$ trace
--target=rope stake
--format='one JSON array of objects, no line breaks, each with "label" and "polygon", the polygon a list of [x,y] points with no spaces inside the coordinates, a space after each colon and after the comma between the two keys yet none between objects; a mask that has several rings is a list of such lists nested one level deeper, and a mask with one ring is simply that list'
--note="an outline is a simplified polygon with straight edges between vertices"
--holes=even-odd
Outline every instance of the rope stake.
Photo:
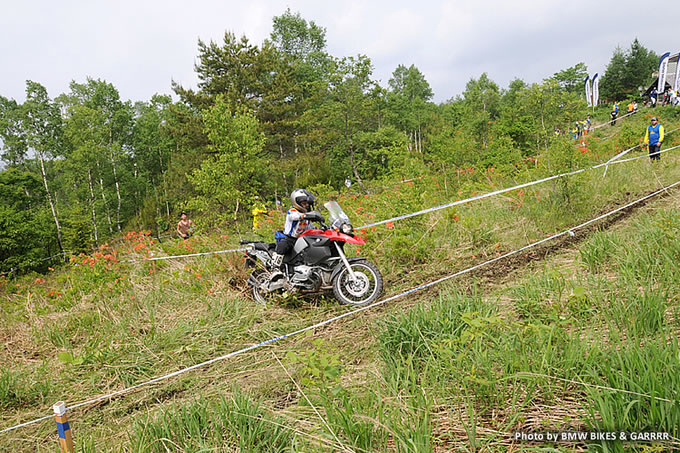
[{"label": "rope stake", "polygon": [[53,407],[59,439],[59,443],[62,453],[74,453],[74,448],[70,425],[66,413],[66,407],[65,402],[59,400]]}]

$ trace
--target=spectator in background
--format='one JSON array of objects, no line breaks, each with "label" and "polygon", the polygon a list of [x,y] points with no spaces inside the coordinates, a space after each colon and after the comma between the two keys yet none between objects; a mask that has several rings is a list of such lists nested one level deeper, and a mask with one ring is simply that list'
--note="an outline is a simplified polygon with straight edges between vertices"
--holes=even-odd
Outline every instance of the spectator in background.
[{"label": "spectator in background", "polygon": [[650,97],[651,106],[652,108],[656,106],[657,98],[657,91],[655,87],[651,90]]},{"label": "spectator in background", "polygon": [[576,121],[572,127],[571,130],[571,138],[575,140],[579,138],[579,132],[578,121]]},{"label": "spectator in background", "polygon": [[637,113],[638,109],[638,105],[637,101],[633,101],[633,112],[636,113]]},{"label": "spectator in background", "polygon": [[629,114],[633,113],[634,109],[634,105],[632,100],[627,106],[627,113]]},{"label": "spectator in background", "polygon": [[678,93],[676,90],[672,90],[671,92],[670,99],[670,104],[674,106],[678,105],[679,102],[678,97]]},{"label": "spectator in background", "polygon": [[253,216],[253,230],[257,230],[259,226],[260,221],[267,215],[267,210],[263,203],[259,200],[259,196],[255,196],[255,202],[251,212]]},{"label": "spectator in background", "polygon": [[192,220],[188,219],[187,215],[183,210],[180,215],[180,220],[177,225],[177,232],[179,236],[186,240],[193,234],[194,228],[194,224]]},{"label": "spectator in background", "polygon": [[618,102],[615,102],[613,106],[613,109],[611,113],[611,120],[610,125],[613,126],[616,124],[616,120],[618,116],[619,109],[619,105]]},{"label": "spectator in background", "polygon": [[584,133],[587,134],[589,133],[591,126],[591,124],[590,115],[587,115],[586,119],[584,122]]},{"label": "spectator in background", "polygon": [[670,88],[664,91],[663,102],[662,106],[663,105],[668,105],[670,102]]},{"label": "spectator in background", "polygon": [[664,127],[658,123],[657,117],[651,117],[651,126],[648,126],[643,143],[648,146],[650,159],[651,161],[660,160],[660,151],[662,143],[664,139]]}]

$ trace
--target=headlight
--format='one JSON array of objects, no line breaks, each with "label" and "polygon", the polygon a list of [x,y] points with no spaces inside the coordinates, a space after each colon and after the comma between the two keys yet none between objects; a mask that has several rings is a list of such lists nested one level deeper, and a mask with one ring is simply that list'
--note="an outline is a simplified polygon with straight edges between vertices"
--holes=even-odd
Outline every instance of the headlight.
[{"label": "headlight", "polygon": [[352,225],[347,223],[344,223],[341,228],[341,229],[344,234],[348,234],[352,233],[353,229]]}]

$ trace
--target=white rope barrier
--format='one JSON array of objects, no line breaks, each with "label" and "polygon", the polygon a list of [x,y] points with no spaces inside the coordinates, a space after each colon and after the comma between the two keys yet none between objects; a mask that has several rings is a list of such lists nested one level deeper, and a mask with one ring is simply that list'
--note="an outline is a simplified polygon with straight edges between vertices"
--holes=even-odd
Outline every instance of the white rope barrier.
[{"label": "white rope barrier", "polygon": [[[614,156],[605,163],[608,164],[618,160],[629,152],[637,148],[642,146],[642,143],[641,143],[633,147],[623,151]],[[680,128],[676,128],[665,133],[667,135],[680,129]],[[661,152],[658,154],[677,148],[676,146],[672,148],[668,149]],[[607,175],[606,174],[608,169],[608,165],[607,165],[604,172],[603,177]],[[620,162],[626,162],[630,160],[628,160],[624,160]],[[631,159],[632,161],[636,159]]]},{"label": "white rope barrier", "polygon": [[603,127],[609,124],[613,121],[617,121],[639,112],[631,112],[616,118],[616,120],[610,120],[604,123],[591,127],[590,130],[596,129],[602,127]]},{"label": "white rope barrier", "polygon": [[[419,211],[403,215],[361,226],[355,229],[360,230],[375,226],[424,214],[486,198],[543,183],[558,178],[575,175],[590,170],[597,169],[602,167],[648,157],[649,156],[645,155],[629,159],[609,161],[589,167],[548,177],[541,179],[487,193],[445,204]],[[661,151],[666,152],[676,149],[680,146],[677,146]]]},{"label": "white rope barrier", "polygon": [[[430,282],[368,305],[311,325],[229,353],[135,385],[69,406],[66,410],[71,410],[128,393],[133,390],[172,378],[188,372],[262,347],[327,325],[334,322],[354,315],[416,292],[423,290],[438,284],[517,254],[557,238],[567,235],[574,236],[574,231],[585,227],[631,207],[641,202],[667,191],[680,184],[680,180],[672,184],[618,208],[566,230],[484,262]],[[38,423],[54,416],[49,415],[0,430],[0,434]]]},{"label": "white rope barrier", "polygon": [[[8,275],[20,269],[21,269],[33,266],[35,264],[21,264],[14,267],[13,267],[8,271],[4,271],[0,272],[0,275]],[[41,262],[51,260],[57,257],[61,256],[65,256],[71,253],[71,252],[64,251],[46,258],[37,259],[35,262]]]},{"label": "white rope barrier", "polygon": [[158,257],[153,257],[134,260],[127,260],[122,262],[132,263],[136,262],[151,261],[166,260],[178,258],[193,257],[200,256],[204,256],[216,254],[220,254],[237,252],[246,250],[246,248],[234,248],[236,249],[231,249],[215,251],[197,253],[181,255],[177,255]]},{"label": "white rope barrier", "polygon": [[[617,158],[641,146],[639,144],[618,154],[606,162],[593,166],[566,173],[559,174],[492,192],[487,193],[442,205],[411,213],[354,228],[357,231],[376,226],[420,215],[486,198],[500,194],[509,192],[563,177],[570,176],[589,170],[595,169],[615,163]],[[148,261],[166,260],[171,259],[229,253],[245,251],[245,248],[234,248],[236,249],[223,250],[199,253],[140,259],[123,261],[130,263]],[[669,134],[680,129],[676,128],[666,133]],[[677,147],[662,151],[665,152]],[[624,160],[620,162],[626,162],[629,160]],[[401,181],[407,182],[412,180]]]},{"label": "white rope barrier", "polygon": [[[628,162],[641,159],[648,158],[652,155],[650,154],[648,155],[639,156],[625,159],[623,159],[614,161],[609,163],[610,164],[608,165],[621,163]],[[653,155],[658,156],[664,153],[680,148],[680,145],[678,145],[673,147],[665,149],[653,154]]]}]

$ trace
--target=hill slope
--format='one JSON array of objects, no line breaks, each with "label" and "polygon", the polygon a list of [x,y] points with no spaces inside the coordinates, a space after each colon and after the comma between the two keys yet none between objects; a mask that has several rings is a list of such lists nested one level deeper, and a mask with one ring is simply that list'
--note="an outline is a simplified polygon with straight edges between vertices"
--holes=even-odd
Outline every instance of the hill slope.
[{"label": "hill slope", "polygon": [[[549,429],[664,430],[677,437],[679,424],[667,402],[590,386],[599,385],[671,400],[680,388],[671,359],[677,356],[678,228],[677,192],[667,198],[653,201],[611,232],[591,231],[583,244],[566,243],[566,252],[547,250],[549,259],[535,268],[531,256],[490,273],[467,277],[328,326],[309,338],[295,338],[188,373],[167,382],[71,412],[76,440],[84,450],[136,451],[207,448],[278,451],[325,451],[343,446],[356,451],[409,450],[428,451],[470,445],[502,450],[510,441],[507,432]],[[51,274],[3,282],[0,400],[5,409],[2,427],[46,414],[54,401],[64,398],[69,405],[197,363],[345,312],[331,300],[287,300],[265,307],[255,305],[246,295],[245,274],[239,254],[203,256],[184,260],[124,262],[148,254],[175,254],[228,248],[236,244],[231,235],[212,234],[183,242],[153,240],[144,234],[132,233],[92,255],[78,257],[74,265]],[[579,223],[678,179],[678,155],[670,152],[655,166],[643,159],[610,167],[605,178],[599,170],[366,231],[368,245],[355,252],[376,262],[385,274],[388,295],[467,267]],[[492,170],[443,173],[381,190],[368,197],[348,193],[335,195],[357,224],[379,219],[602,161],[619,149],[615,144],[597,146],[594,135],[586,153],[571,149],[539,158],[509,175]],[[34,451],[55,441],[52,422],[0,435],[0,445],[18,451]],[[279,222],[273,218],[257,232],[267,236]],[[668,147],[680,140],[669,135]],[[628,407],[628,418],[619,417]]]}]

